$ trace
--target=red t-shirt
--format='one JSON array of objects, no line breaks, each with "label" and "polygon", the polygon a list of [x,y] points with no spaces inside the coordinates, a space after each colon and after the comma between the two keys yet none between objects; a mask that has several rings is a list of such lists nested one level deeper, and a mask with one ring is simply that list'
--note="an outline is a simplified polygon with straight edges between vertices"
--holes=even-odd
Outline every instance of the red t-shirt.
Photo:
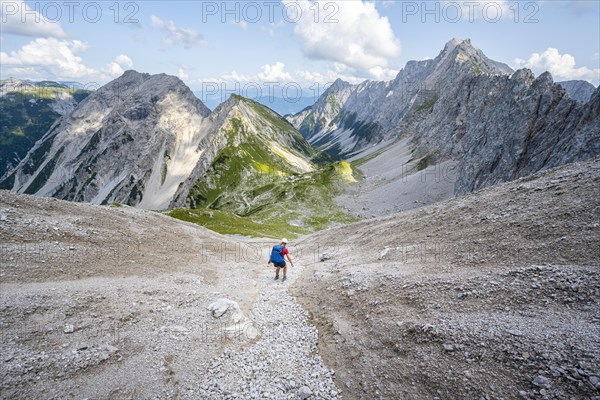
[{"label": "red t-shirt", "polygon": [[287,248],[285,246],[282,251],[282,257],[285,257],[288,253],[289,255],[289,252]]}]

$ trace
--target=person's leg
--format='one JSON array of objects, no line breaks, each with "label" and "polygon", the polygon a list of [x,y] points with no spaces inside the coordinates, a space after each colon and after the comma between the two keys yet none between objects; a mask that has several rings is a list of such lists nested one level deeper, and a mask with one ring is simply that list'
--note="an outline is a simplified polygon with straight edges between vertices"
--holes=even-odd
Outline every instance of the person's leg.
[{"label": "person's leg", "polygon": [[283,269],[283,279],[286,279],[287,267],[287,265],[285,265]]},{"label": "person's leg", "polygon": [[279,275],[280,267],[276,267],[276,275],[275,279],[278,279]]}]

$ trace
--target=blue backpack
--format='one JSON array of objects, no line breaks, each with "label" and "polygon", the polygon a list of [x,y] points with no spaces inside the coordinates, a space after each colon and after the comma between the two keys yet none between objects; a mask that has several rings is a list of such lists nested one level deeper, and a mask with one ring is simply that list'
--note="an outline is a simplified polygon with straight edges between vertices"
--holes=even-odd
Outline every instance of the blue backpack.
[{"label": "blue backpack", "polygon": [[283,246],[279,245],[275,245],[272,250],[270,258],[270,261],[274,263],[282,263],[285,261],[283,255]]}]

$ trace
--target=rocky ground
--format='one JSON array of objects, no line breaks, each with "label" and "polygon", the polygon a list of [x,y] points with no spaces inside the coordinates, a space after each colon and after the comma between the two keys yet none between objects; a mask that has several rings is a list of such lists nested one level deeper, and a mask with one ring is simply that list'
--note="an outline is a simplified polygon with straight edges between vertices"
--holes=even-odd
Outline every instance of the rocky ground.
[{"label": "rocky ground", "polygon": [[333,373],[325,366],[316,352],[317,332],[307,321],[306,313],[287,292],[286,287],[297,277],[299,270],[290,271],[288,282],[273,281],[273,270],[266,267],[266,256],[272,243],[255,240],[228,238],[160,214],[123,207],[103,207],[14,194],[2,191],[0,197],[0,325],[2,336],[0,347],[0,397],[8,399],[53,399],[76,398],[113,399],[300,398],[309,396],[334,399],[340,397],[332,379]]},{"label": "rocky ground", "polygon": [[[435,165],[417,167],[420,160],[412,158],[412,147],[409,138],[404,138],[392,144],[381,154],[367,161],[358,167],[364,175],[364,179],[353,185],[335,198],[335,202],[346,211],[362,219],[380,217],[413,209],[451,199],[454,195],[454,190],[458,175],[458,164],[453,161],[448,161]],[[365,158],[370,158],[368,152]]]},{"label": "rocky ground", "polygon": [[336,371],[336,382],[348,399],[516,399],[600,399],[600,195],[600,159],[590,162],[570,165],[445,202],[385,218],[364,221],[343,228],[322,232],[302,239],[299,245],[309,248],[320,247],[319,256],[307,254],[301,258],[306,270],[292,291],[319,329],[319,351],[326,363]]},{"label": "rocky ground", "polygon": [[370,220],[304,237],[290,248],[297,262],[287,281],[273,281],[273,271],[265,263],[272,242],[225,236],[158,214],[124,207],[104,207],[66,202],[0,191],[0,398],[189,399],[271,398],[276,399],[400,398],[405,399],[600,399],[600,280],[598,273],[600,254],[600,160],[565,167],[438,204],[384,218]]}]

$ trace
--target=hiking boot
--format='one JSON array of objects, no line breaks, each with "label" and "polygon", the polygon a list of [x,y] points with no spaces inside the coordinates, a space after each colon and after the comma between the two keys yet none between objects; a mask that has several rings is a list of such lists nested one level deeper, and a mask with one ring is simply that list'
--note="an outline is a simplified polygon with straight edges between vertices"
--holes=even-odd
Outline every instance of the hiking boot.
[{"label": "hiking boot", "polygon": [[278,280],[279,278],[279,277],[277,274],[275,277],[275,280]]},{"label": "hiking boot", "polygon": [[283,281],[285,281],[287,279],[285,275],[282,280]]}]

